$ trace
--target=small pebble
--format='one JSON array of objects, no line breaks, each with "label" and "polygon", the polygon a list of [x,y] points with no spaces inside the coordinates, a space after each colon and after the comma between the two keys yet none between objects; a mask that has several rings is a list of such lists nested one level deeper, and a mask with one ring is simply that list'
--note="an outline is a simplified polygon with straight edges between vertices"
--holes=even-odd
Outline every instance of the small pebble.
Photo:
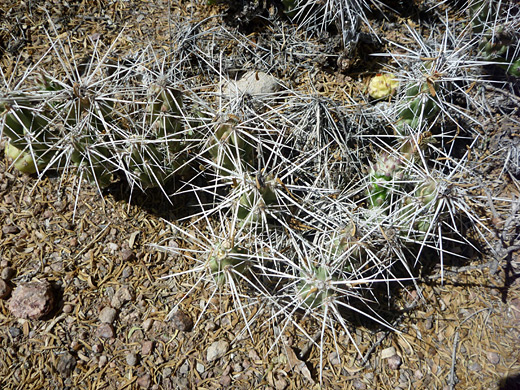
[{"label": "small pebble", "polygon": [[5,267],[2,271],[0,277],[6,281],[8,281],[12,279],[15,275],[16,271],[11,267]]},{"label": "small pebble", "polygon": [[[131,260],[135,257],[134,251],[130,249],[125,249],[121,251],[121,258],[123,262],[127,262]],[[129,268],[131,272],[131,268],[130,267],[126,267]],[[131,275],[131,273],[127,276],[127,277]],[[126,268],[125,269],[126,271]],[[123,272],[124,274],[124,271]]]},{"label": "small pebble", "polygon": [[136,366],[138,361],[137,355],[134,353],[128,353],[126,356],[126,361],[129,366]]},{"label": "small pebble", "polygon": [[331,352],[329,355],[329,360],[332,365],[338,365],[342,362],[341,361],[340,357],[339,357],[337,352]]},{"label": "small pebble", "polygon": [[108,360],[108,359],[106,355],[103,355],[99,357],[98,367],[101,368],[102,368],[107,364]]},{"label": "small pebble", "polygon": [[13,225],[7,225],[3,227],[2,230],[4,234],[15,234],[19,232],[20,230],[17,226]]},{"label": "small pebble", "polygon": [[113,308],[120,309],[123,305],[125,303],[129,301],[133,301],[135,298],[135,296],[133,292],[130,288],[126,287],[123,287],[116,291],[116,292],[112,298],[111,301],[111,305]]},{"label": "small pebble", "polygon": [[82,344],[76,339],[71,342],[70,347],[73,351],[78,351],[80,348],[81,350]]},{"label": "small pebble", "polygon": [[22,333],[22,332],[19,328],[15,327],[9,327],[8,331],[11,336],[11,337],[15,338],[19,337]]},{"label": "small pebble", "polygon": [[72,305],[68,304],[65,304],[62,309],[65,314],[68,314],[72,312],[73,310],[73,309]]},{"label": "small pebble", "polygon": [[2,279],[0,279],[0,299],[4,299],[8,297],[11,291],[11,289],[9,285]]},{"label": "small pebble", "polygon": [[121,275],[122,278],[125,279],[129,278],[133,273],[133,269],[131,267],[127,266],[128,267],[125,267]]},{"label": "small pebble", "polygon": [[95,353],[99,353],[103,352],[104,348],[102,344],[98,343],[92,346],[92,351]]},{"label": "small pebble", "polygon": [[401,357],[397,354],[387,359],[389,360],[386,362],[388,363],[388,367],[392,370],[397,370],[400,368],[402,361]]},{"label": "small pebble", "polygon": [[142,344],[142,355],[145,356],[149,355],[152,353],[154,344],[153,341],[144,341]]},{"label": "small pebble", "polygon": [[224,340],[220,340],[215,342],[208,348],[207,353],[207,362],[211,362],[220,358],[224,356],[228,351],[230,346],[228,342]]},{"label": "small pebble", "polygon": [[191,331],[193,327],[193,322],[191,318],[184,312],[180,310],[178,310],[172,314],[171,319],[174,327],[179,330],[187,332]]},{"label": "small pebble", "polygon": [[66,352],[64,354],[60,355],[56,368],[59,373],[63,376],[66,377],[70,376],[76,365],[76,359],[70,353]]},{"label": "small pebble", "polygon": [[111,324],[103,323],[97,328],[97,336],[103,338],[107,339],[114,338],[115,336],[115,332],[113,327]]},{"label": "small pebble", "polygon": [[494,352],[487,352],[487,358],[490,363],[495,365],[499,363],[500,361],[500,356],[498,353]]},{"label": "small pebble", "polygon": [[151,382],[151,378],[150,374],[145,374],[137,379],[137,384],[140,388],[144,389],[148,389],[150,386]]},{"label": "small pebble", "polygon": [[196,365],[196,369],[200,374],[204,373],[205,369],[205,368],[203,364],[199,362],[198,361]]},{"label": "small pebble", "polygon": [[223,386],[223,387],[227,387],[231,385],[231,377],[228,375],[222,375],[219,380],[219,384]]},{"label": "small pebble", "polygon": [[108,306],[106,307],[105,307],[100,311],[99,316],[100,321],[104,323],[111,324],[113,323],[116,317],[117,313],[116,309]]},{"label": "small pebble", "polygon": [[205,328],[206,331],[210,332],[214,331],[217,327],[217,326],[214,321],[211,321],[211,320],[206,323]]},{"label": "small pebble", "polygon": [[182,375],[186,375],[189,371],[190,369],[190,365],[188,360],[186,360],[181,366],[179,369],[179,373]]},{"label": "small pebble", "polygon": [[239,373],[243,371],[243,368],[241,364],[239,363],[235,363],[233,366],[233,372],[235,373]]},{"label": "small pebble", "polygon": [[393,347],[388,347],[381,351],[381,358],[383,359],[387,359],[397,354],[395,348]]},{"label": "small pebble", "polygon": [[366,385],[357,378],[353,380],[352,384],[354,388],[354,389],[359,390],[364,390],[366,389]]},{"label": "small pebble", "polygon": [[427,318],[424,324],[425,329],[427,330],[431,330],[433,327],[433,323],[432,318]]},{"label": "small pebble", "polygon": [[151,318],[147,318],[149,319],[144,320],[141,326],[144,331],[149,331],[151,329],[154,320]]},{"label": "small pebble", "polygon": [[480,372],[482,368],[480,364],[477,362],[470,364],[468,367],[469,370],[475,372]]}]

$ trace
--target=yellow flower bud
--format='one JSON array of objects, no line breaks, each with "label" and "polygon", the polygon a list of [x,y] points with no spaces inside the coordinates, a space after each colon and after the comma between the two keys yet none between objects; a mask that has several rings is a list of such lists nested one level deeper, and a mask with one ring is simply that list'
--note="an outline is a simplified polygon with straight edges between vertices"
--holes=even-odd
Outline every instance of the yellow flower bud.
[{"label": "yellow flower bud", "polygon": [[374,99],[378,99],[385,98],[392,95],[396,92],[399,85],[399,81],[395,79],[395,75],[391,73],[385,74],[378,74],[371,79],[368,86],[368,94]]}]

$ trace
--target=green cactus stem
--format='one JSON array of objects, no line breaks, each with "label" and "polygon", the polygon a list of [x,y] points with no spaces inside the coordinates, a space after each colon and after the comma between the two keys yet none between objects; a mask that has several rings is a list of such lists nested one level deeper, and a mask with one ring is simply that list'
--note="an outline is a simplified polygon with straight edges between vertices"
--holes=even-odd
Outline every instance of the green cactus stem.
[{"label": "green cactus stem", "polygon": [[230,117],[228,120],[218,123],[212,137],[209,141],[210,145],[208,150],[218,168],[219,174],[226,176],[237,170],[237,165],[241,164],[241,170],[245,171],[253,168],[253,164],[255,153],[253,146],[248,142],[237,128],[238,122],[238,118]]},{"label": "green cactus stem", "polygon": [[260,223],[262,219],[261,209],[262,210],[269,206],[277,204],[277,196],[274,189],[276,184],[274,178],[271,176],[264,177],[260,174],[255,177],[255,186],[248,188],[248,191],[243,193],[239,201],[237,216],[241,221],[241,223]]},{"label": "green cactus stem", "polygon": [[329,274],[328,268],[324,266],[317,267],[311,266],[310,272],[302,271],[302,281],[298,283],[297,290],[298,288],[298,295],[305,306],[313,309],[322,306],[326,301],[329,298],[333,295],[332,290],[328,288],[328,283],[334,279]]},{"label": "green cactus stem", "polygon": [[215,281],[219,285],[223,285],[226,281],[226,275],[236,278],[235,272],[245,275],[248,271],[247,251],[243,248],[235,246],[228,240],[225,240],[221,243],[216,245],[208,259],[209,269]]}]

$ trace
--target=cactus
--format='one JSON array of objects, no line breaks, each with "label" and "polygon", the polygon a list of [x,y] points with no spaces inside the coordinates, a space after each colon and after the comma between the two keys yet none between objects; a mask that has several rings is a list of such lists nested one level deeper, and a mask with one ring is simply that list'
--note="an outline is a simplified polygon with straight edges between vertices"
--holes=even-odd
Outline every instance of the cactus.
[{"label": "cactus", "polygon": [[520,77],[520,53],[518,49],[520,24],[517,17],[516,12],[510,13],[508,8],[513,6],[505,2],[498,2],[491,0],[475,0],[469,3],[469,9],[472,16],[472,22],[473,32],[481,37],[478,47],[481,58],[486,61],[490,61],[495,63],[511,75],[516,77]]}]

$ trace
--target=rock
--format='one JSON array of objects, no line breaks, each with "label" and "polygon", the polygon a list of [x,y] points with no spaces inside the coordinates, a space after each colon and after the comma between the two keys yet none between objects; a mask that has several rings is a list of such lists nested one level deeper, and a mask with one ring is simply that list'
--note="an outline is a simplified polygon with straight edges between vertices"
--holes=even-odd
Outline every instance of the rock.
[{"label": "rock", "polygon": [[2,271],[0,276],[2,280],[8,281],[12,279],[15,276],[16,272],[12,267],[5,267]]},{"label": "rock", "polygon": [[153,350],[154,345],[153,341],[144,341],[142,344],[142,350],[141,352],[143,356],[146,356],[151,354]]},{"label": "rock", "polygon": [[124,268],[122,274],[121,272],[121,277],[122,279],[126,279],[133,275],[133,271],[132,267],[128,266]]},{"label": "rock", "polygon": [[3,226],[2,231],[5,234],[17,234],[20,230],[17,226],[13,225],[5,225],[7,226]]},{"label": "rock", "polygon": [[261,71],[247,71],[238,81],[231,80],[226,83],[223,88],[223,95],[231,98],[238,95],[247,94],[257,97],[274,93],[280,89],[280,83],[276,78]]},{"label": "rock", "polygon": [[9,327],[8,331],[11,336],[11,337],[15,338],[19,337],[22,333],[22,332],[19,328],[15,327]]},{"label": "rock", "polygon": [[107,306],[102,309],[99,314],[99,320],[103,323],[112,324],[114,321],[116,317],[117,313],[116,309]]},{"label": "rock", "polygon": [[424,324],[425,329],[427,330],[431,330],[433,327],[433,322],[431,317],[430,317],[428,318],[427,318]]},{"label": "rock", "polygon": [[67,314],[71,313],[73,309],[72,305],[68,304],[65,304],[62,309],[65,314]]},{"label": "rock", "polygon": [[13,291],[12,296],[9,302],[9,309],[15,317],[25,319],[39,319],[45,316],[53,309],[54,303],[54,297],[51,285],[48,281],[35,281],[21,284]]},{"label": "rock", "polygon": [[359,390],[364,390],[366,389],[366,385],[360,380],[361,379],[355,378],[352,383],[354,389]]},{"label": "rock", "polygon": [[329,355],[329,360],[332,365],[339,365],[341,362],[341,360],[337,352],[331,352]]},{"label": "rock", "polygon": [[126,361],[129,366],[136,366],[138,362],[138,358],[136,354],[134,353],[128,353],[126,356]]},{"label": "rock", "polygon": [[70,376],[76,365],[76,360],[73,355],[69,354],[71,353],[66,352],[60,356],[56,367],[57,371],[63,376],[66,377]]},{"label": "rock", "polygon": [[2,279],[0,279],[0,299],[4,299],[8,297],[11,291],[11,289],[9,285]]},{"label": "rock", "polygon": [[99,343],[97,343],[92,345],[92,351],[95,353],[99,353],[103,352],[104,349],[103,344]]},{"label": "rock", "polygon": [[151,378],[150,374],[146,374],[137,379],[137,384],[140,388],[147,389],[150,387],[151,382]]},{"label": "rock", "polygon": [[108,357],[105,355],[103,355],[99,357],[98,366],[99,368],[103,368],[107,363],[108,361]]},{"label": "rock", "polygon": [[390,348],[385,348],[381,353],[381,358],[383,359],[387,359],[395,355],[396,355],[396,351],[394,347],[388,347]]},{"label": "rock", "polygon": [[151,329],[154,320],[151,318],[149,318],[144,321],[143,321],[142,325],[141,325],[144,331],[149,331]]},{"label": "rock", "polygon": [[481,365],[477,362],[471,363],[468,367],[469,370],[475,372],[481,372],[482,369]]},{"label": "rock", "polygon": [[500,356],[498,353],[494,352],[487,352],[487,358],[490,363],[495,365],[499,363],[500,361]]},{"label": "rock", "polygon": [[284,377],[277,377],[274,383],[275,385],[275,389],[278,390],[284,390],[287,386],[287,382],[282,378]]},{"label": "rock", "polygon": [[392,370],[398,370],[400,367],[402,363],[402,360],[400,356],[396,354],[390,357],[387,362],[388,363],[388,367]]},{"label": "rock", "polygon": [[97,329],[96,333],[98,337],[104,338],[107,339],[113,338],[115,337],[115,333],[114,329],[112,325],[107,323],[102,323]]},{"label": "rock", "polygon": [[205,368],[203,364],[199,362],[197,362],[196,365],[196,370],[201,374],[205,372]]},{"label": "rock", "polygon": [[[131,260],[134,259],[135,255],[133,250],[131,249],[123,249],[121,252],[121,258],[123,262],[126,262]],[[131,268],[130,267],[126,267],[129,268],[131,271]],[[126,271],[126,268],[125,269]]]},{"label": "rock", "polygon": [[220,340],[215,342],[208,348],[207,353],[207,362],[211,362],[218,359],[222,357],[226,354],[229,349],[230,346],[228,342],[224,340]]},{"label": "rock", "polygon": [[223,387],[227,387],[231,385],[231,377],[228,375],[222,375],[219,380],[219,384],[223,386]]},{"label": "rock", "polygon": [[133,292],[130,288],[126,287],[121,287],[114,295],[111,300],[111,305],[113,308],[120,309],[123,305],[125,303],[129,301],[133,301],[135,298],[135,296]]},{"label": "rock", "polygon": [[191,318],[184,312],[180,310],[178,310],[172,314],[171,319],[174,327],[179,330],[189,332],[193,327],[193,322]]}]

